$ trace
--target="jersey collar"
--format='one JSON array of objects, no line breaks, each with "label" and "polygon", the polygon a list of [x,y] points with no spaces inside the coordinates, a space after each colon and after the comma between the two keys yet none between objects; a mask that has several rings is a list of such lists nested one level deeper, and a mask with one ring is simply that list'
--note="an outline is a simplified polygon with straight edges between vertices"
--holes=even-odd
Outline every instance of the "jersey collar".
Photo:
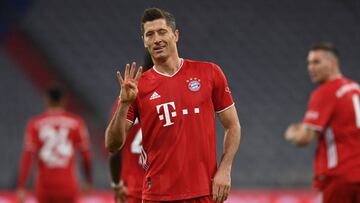
[{"label": "jersey collar", "polygon": [[174,73],[171,75],[166,74],[162,73],[157,70],[155,64],[153,67],[154,71],[160,75],[167,77],[172,77],[176,75],[182,68],[184,63],[184,59],[182,58],[180,58],[180,66],[178,70]]}]

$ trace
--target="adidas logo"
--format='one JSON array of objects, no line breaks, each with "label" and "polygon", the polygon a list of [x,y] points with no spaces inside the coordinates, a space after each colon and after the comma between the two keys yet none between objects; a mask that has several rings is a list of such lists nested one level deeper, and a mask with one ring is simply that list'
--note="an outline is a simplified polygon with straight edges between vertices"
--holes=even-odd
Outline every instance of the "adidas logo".
[{"label": "adidas logo", "polygon": [[150,100],[152,100],[162,97],[156,92],[155,92],[151,95]]}]

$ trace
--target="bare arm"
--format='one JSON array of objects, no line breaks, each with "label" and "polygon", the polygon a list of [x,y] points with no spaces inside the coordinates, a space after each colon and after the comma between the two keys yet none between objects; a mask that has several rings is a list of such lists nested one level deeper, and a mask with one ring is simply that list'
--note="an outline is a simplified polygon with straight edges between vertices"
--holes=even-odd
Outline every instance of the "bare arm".
[{"label": "bare arm", "polygon": [[120,150],[116,150],[118,151],[110,152],[109,159],[109,164],[110,172],[112,183],[112,187],[114,191],[114,201],[117,203],[122,203],[126,202],[126,197],[127,193],[126,188],[123,184],[121,180],[121,175],[122,159],[121,152]]},{"label": "bare arm", "polygon": [[215,202],[222,202],[226,200],[228,195],[230,191],[231,183],[231,170],[233,161],[240,144],[241,133],[241,129],[240,124],[235,106],[230,108],[220,113],[219,112],[219,117],[222,124],[225,130],[224,140],[223,147],[223,152],[221,160],[213,181],[213,198]]},{"label": "bare arm", "polygon": [[129,122],[126,118],[127,118],[127,114],[129,107],[129,105],[124,104],[120,104],[119,108],[117,109],[108,126],[105,133],[105,141],[106,147],[110,152],[114,152],[120,149],[121,149],[125,142],[127,133],[132,126],[132,123]]},{"label": "bare arm", "polygon": [[122,165],[121,156],[121,151],[119,150],[112,152],[109,155],[109,164],[111,179],[114,184],[118,184],[120,183],[121,169]]},{"label": "bare arm", "polygon": [[141,76],[142,67],[140,66],[135,76],[136,63],[132,63],[131,70],[129,64],[126,65],[124,77],[123,79],[119,71],[117,73],[118,80],[120,85],[120,95],[119,97],[120,101],[120,105],[116,111],[109,124],[105,132],[105,142],[106,148],[110,151],[115,151],[121,149],[125,142],[126,138],[127,132],[130,128],[132,126],[128,120],[127,122],[127,113],[130,106],[135,100],[137,96],[138,92],[137,85],[139,80]]},{"label": "bare arm", "polygon": [[290,124],[285,133],[285,139],[292,143],[297,145],[300,146],[304,146],[310,144],[318,134],[318,132],[314,130],[314,129],[307,126],[302,123],[293,123],[295,124]]},{"label": "bare arm", "polygon": [[81,150],[82,162],[85,179],[85,183],[83,189],[85,193],[89,193],[92,189],[92,164],[91,155],[89,150]]}]

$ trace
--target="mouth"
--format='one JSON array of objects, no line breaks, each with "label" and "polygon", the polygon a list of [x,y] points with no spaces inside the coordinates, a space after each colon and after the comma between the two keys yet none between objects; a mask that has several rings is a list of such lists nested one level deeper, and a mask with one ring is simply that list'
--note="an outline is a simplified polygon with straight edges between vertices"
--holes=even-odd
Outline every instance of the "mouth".
[{"label": "mouth", "polygon": [[166,46],[155,46],[153,49],[153,51],[157,53],[162,52],[165,47]]},{"label": "mouth", "polygon": [[313,73],[309,73],[310,79],[314,81],[317,80],[317,75]]},{"label": "mouth", "polygon": [[311,78],[315,77],[316,75],[316,73],[309,71],[308,73]]}]

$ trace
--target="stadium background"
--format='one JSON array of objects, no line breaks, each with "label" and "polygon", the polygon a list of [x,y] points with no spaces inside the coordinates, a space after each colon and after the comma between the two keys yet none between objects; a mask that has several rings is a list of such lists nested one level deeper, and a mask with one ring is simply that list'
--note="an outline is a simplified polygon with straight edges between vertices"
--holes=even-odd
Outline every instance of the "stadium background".
[{"label": "stadium background", "polygon": [[[103,132],[106,126],[111,107],[118,93],[118,86],[115,73],[118,68],[122,69],[125,63],[134,61],[143,62],[144,50],[140,36],[139,21],[143,10],[148,7],[158,7],[166,9],[175,15],[180,32],[179,51],[181,57],[214,62],[221,66],[229,81],[242,124],[242,143],[233,166],[232,181],[234,190],[249,189],[273,190],[278,189],[304,190],[311,187],[313,145],[308,148],[298,149],[285,142],[282,136],[285,129],[290,122],[301,120],[305,109],[309,93],[315,86],[311,84],[306,71],[306,56],[308,48],[312,43],[320,41],[332,41],[340,50],[342,71],[346,75],[360,82],[360,2],[356,0],[306,0],[298,1],[276,0],[236,1],[183,0],[179,1],[105,0],[0,0],[0,134],[1,138],[0,145],[0,190],[11,191],[15,188],[19,159],[22,147],[24,126],[29,117],[43,111],[42,92],[47,86],[55,81],[65,84],[71,92],[71,108],[85,117],[90,129],[92,145],[94,181],[95,188],[101,190],[109,190],[109,176],[103,142]],[[218,128],[218,154],[221,154],[222,130]]]}]

